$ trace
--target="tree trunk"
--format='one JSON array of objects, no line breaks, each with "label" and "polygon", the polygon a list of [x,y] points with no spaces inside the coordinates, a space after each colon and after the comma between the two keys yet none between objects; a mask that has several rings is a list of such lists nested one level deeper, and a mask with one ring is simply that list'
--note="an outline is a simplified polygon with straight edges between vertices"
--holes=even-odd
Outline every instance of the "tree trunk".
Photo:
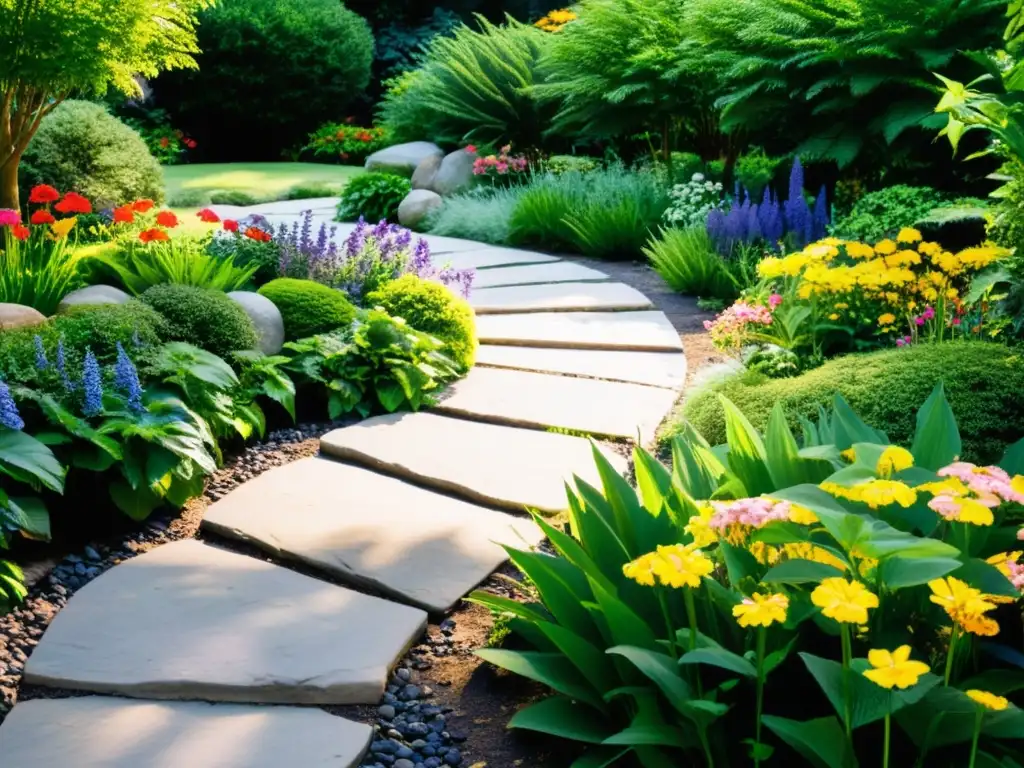
[{"label": "tree trunk", "polygon": [[[7,162],[0,167],[0,208],[6,208],[20,210],[18,178],[18,169],[20,158],[20,153],[11,157]],[[2,149],[0,149],[0,154],[5,154]]]}]

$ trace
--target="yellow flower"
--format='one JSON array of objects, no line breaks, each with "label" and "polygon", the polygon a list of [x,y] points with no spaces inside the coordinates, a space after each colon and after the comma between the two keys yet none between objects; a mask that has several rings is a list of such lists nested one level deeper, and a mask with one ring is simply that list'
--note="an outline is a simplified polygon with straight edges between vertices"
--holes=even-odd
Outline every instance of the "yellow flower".
[{"label": "yellow flower", "polygon": [[869,608],[878,608],[879,598],[858,581],[848,581],[840,577],[831,577],[823,580],[811,595],[812,602],[821,608],[824,615],[837,621],[845,623],[863,624],[867,622]]},{"label": "yellow flower", "polygon": [[845,302],[834,303],[834,308],[840,310],[844,310],[849,308],[849,304]]},{"label": "yellow flower", "polygon": [[852,447],[841,452],[840,456],[848,461],[848,462],[853,463],[856,461],[856,450]]},{"label": "yellow flower", "polygon": [[942,248],[938,243],[925,241],[920,243],[917,248],[918,252],[930,257],[942,252]]},{"label": "yellow flower", "polygon": [[829,320],[835,321],[840,319],[840,315],[836,313],[833,313],[828,316]]},{"label": "yellow flower", "polygon": [[915,243],[921,241],[923,238],[921,232],[916,229],[907,227],[900,230],[897,236],[897,241],[903,243]]},{"label": "yellow flower", "polygon": [[818,516],[810,510],[797,504],[791,504],[789,514],[789,520],[794,523],[801,525],[812,525],[819,522]]},{"label": "yellow flower", "polygon": [[875,253],[883,256],[891,254],[895,252],[897,248],[896,244],[891,239],[885,239],[876,243],[874,249]]},{"label": "yellow flower", "polygon": [[1003,258],[1009,255],[1012,251],[994,246],[979,246],[981,247],[970,248],[960,251],[956,256],[960,263],[972,269],[980,269],[995,261]]},{"label": "yellow flower", "polygon": [[65,219],[57,220],[50,225],[51,230],[57,239],[61,239],[66,237],[77,222],[77,217],[71,217]]},{"label": "yellow flower", "polygon": [[1008,699],[989,692],[976,689],[970,689],[966,691],[966,695],[986,709],[997,711],[1005,710],[1009,705]]},{"label": "yellow flower", "polygon": [[878,321],[879,325],[890,325],[896,322],[896,316],[892,313],[885,313],[879,316]]},{"label": "yellow flower", "polygon": [[883,452],[878,461],[876,467],[876,472],[883,477],[890,477],[894,472],[898,472],[912,467],[914,463],[913,455],[907,450],[898,446],[888,446]]},{"label": "yellow flower", "polygon": [[829,565],[843,571],[847,570],[847,564],[824,548],[805,542],[784,544],[778,559],[804,559]]},{"label": "yellow flower", "polygon": [[957,496],[966,494],[969,490],[965,484],[957,478],[953,477],[948,477],[941,480],[922,484],[915,487],[915,490],[928,492],[933,495],[945,494]]},{"label": "yellow flower", "polygon": [[820,484],[821,489],[836,497],[863,503],[874,509],[896,503],[905,508],[912,506],[916,501],[916,493],[914,489],[900,482],[882,479],[869,481],[848,487],[829,482],[824,482]]},{"label": "yellow flower", "polygon": [[691,536],[695,544],[699,547],[704,547],[714,543],[719,539],[716,530],[710,527],[709,523],[714,514],[714,508],[707,504],[699,506],[698,514],[691,516],[688,523],[684,528],[685,532]]},{"label": "yellow flower", "polygon": [[846,246],[847,255],[851,258],[856,259],[871,259],[874,255],[874,250],[871,246],[858,242],[849,242]]},{"label": "yellow flower", "polygon": [[994,524],[994,516],[992,510],[988,507],[976,500],[971,498],[959,498],[960,507],[957,516],[958,521],[964,523],[982,526],[990,526]]},{"label": "yellow flower", "polygon": [[873,649],[868,651],[868,660],[874,669],[864,671],[864,676],[881,687],[888,689],[896,688],[905,689],[915,685],[921,677],[929,671],[928,665],[922,662],[910,660],[911,649],[909,645],[902,645],[892,652],[882,649]]},{"label": "yellow flower", "polygon": [[980,636],[990,637],[995,636],[999,633],[1000,629],[998,622],[986,616],[978,614],[969,614],[961,617],[960,626],[967,632]]},{"label": "yellow flower", "polygon": [[969,586],[964,582],[951,576],[927,583],[932,592],[930,601],[942,607],[950,617],[954,621],[967,631],[975,634],[991,636],[999,632],[998,623],[982,615],[996,608],[995,604],[984,599],[980,591]]},{"label": "yellow flower", "polygon": [[713,564],[694,544],[683,545],[659,546],[655,552],[649,553],[623,566],[623,572],[626,577],[646,586],[653,586],[656,578],[662,585],[675,588],[686,587],[699,588],[701,578],[710,574],[713,569]]},{"label": "yellow flower", "polygon": [[733,606],[733,613],[741,627],[760,626],[767,627],[776,622],[785,623],[789,601],[787,595],[780,593],[767,595],[755,594],[750,598],[745,598],[740,604]]}]

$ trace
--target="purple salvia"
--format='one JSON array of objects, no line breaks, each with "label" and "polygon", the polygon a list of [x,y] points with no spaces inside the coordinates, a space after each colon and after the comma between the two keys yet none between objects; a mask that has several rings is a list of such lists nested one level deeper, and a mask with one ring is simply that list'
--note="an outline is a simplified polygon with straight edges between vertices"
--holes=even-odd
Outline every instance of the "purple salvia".
[{"label": "purple salvia", "polygon": [[46,356],[42,338],[39,334],[34,335],[35,357],[35,363],[37,370],[44,371],[49,368],[49,362]]},{"label": "purple salvia", "polygon": [[827,226],[829,222],[826,188],[823,183],[816,199],[812,217],[812,230],[811,239],[816,241],[824,237],[827,232]]}]

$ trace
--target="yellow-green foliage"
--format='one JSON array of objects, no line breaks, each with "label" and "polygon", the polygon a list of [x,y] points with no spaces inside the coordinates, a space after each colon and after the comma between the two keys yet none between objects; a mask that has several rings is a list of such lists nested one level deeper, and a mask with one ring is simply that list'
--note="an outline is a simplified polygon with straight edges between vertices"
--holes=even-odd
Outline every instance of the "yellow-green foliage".
[{"label": "yellow-green foliage", "polygon": [[287,278],[279,278],[268,283],[258,290],[260,294],[271,300],[282,314],[287,340],[294,340],[332,331],[349,324],[354,317],[355,309],[342,292],[310,280]]},{"label": "yellow-green foliage", "polygon": [[415,329],[432,335],[445,343],[443,352],[451,357],[461,369],[468,370],[474,363],[477,344],[474,313],[466,301],[457,297],[441,284],[425,280],[408,273],[368,295],[366,303],[370,306],[380,306],[393,316],[401,317]]}]

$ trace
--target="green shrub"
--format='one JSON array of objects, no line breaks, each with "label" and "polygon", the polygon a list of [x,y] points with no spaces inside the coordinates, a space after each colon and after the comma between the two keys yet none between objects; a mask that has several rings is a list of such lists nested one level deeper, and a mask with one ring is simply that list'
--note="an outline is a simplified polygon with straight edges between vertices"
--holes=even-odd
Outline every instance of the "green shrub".
[{"label": "green shrub", "polygon": [[151,287],[140,296],[141,300],[159,312],[167,322],[168,336],[171,340],[187,342],[222,357],[227,357],[235,351],[255,348],[258,338],[254,325],[242,307],[223,292],[185,285],[163,284]]},{"label": "green shrub", "polygon": [[680,293],[706,298],[729,300],[737,298],[738,287],[725,262],[717,252],[704,227],[693,227],[685,229],[665,229],[644,248],[644,252],[654,268],[672,289]]},{"label": "green shrub", "polygon": [[542,167],[543,171],[558,176],[569,172],[586,173],[596,170],[600,165],[599,161],[592,157],[572,155],[554,155],[543,161]]},{"label": "green shrub", "polygon": [[367,222],[376,223],[382,220],[396,221],[399,205],[411,190],[411,182],[406,178],[386,172],[372,172],[357,176],[348,182],[343,191],[337,209],[337,221],[354,221],[362,216]]},{"label": "green shrub", "polygon": [[461,370],[468,370],[474,363],[477,343],[475,331],[475,316],[468,303],[455,295],[440,283],[424,280],[412,274],[406,274],[367,296],[367,306],[380,306],[394,317],[402,317],[413,328],[431,335],[445,343],[442,352],[450,357]]},{"label": "green shrub", "polygon": [[219,261],[232,263],[238,267],[255,269],[250,280],[257,288],[280,276],[280,251],[278,243],[273,241],[267,242],[258,241],[240,234],[229,234],[225,232],[211,239],[207,246],[207,252]]},{"label": "green shrub", "polygon": [[582,174],[572,172],[558,176],[547,176],[538,178],[522,190],[509,219],[509,242],[514,245],[530,246],[558,252],[571,251],[574,246],[574,234],[566,222],[567,216],[584,201],[587,190],[587,182]]},{"label": "green shrub", "polygon": [[894,236],[901,228],[910,226],[924,218],[944,201],[941,193],[929,187],[916,187],[904,185],[896,185],[874,192],[867,193],[856,202],[848,215],[836,221],[833,228],[835,235],[843,239],[858,240],[872,243],[885,238]]},{"label": "green shrub", "polygon": [[166,283],[192,286],[220,291],[239,290],[249,283],[257,269],[256,265],[237,265],[231,260],[222,259],[207,251],[208,241],[204,238],[177,236],[168,241],[142,243],[134,238],[117,241],[117,248],[100,252],[94,258],[115,273],[126,291],[137,296],[154,286]]},{"label": "green shrub", "polygon": [[[1024,363],[1018,353],[1002,345],[982,342],[961,342],[903,348],[840,357],[795,378],[772,380],[749,374],[731,378],[690,396],[681,413],[713,445],[726,441],[722,408],[716,394],[720,392],[733,401],[757,428],[764,428],[773,405],[780,402],[790,416],[815,417],[818,405],[827,404],[835,393],[840,392],[867,423],[886,432],[893,442],[906,445],[914,433],[914,412],[941,380],[962,433],[964,460],[987,463],[998,458],[1004,448],[1024,434]],[[669,426],[669,434],[681,430],[682,421]]]},{"label": "green shrub", "polygon": [[345,114],[347,107],[357,102],[369,81],[374,42],[367,22],[337,0],[234,0],[217,4],[202,14],[198,31],[199,69],[167,72],[154,83],[158,98],[169,107],[174,123],[194,136],[205,158],[232,159],[278,159],[282,150],[300,145],[321,123]]},{"label": "green shrub", "polygon": [[736,162],[734,170],[735,179],[748,191],[752,199],[757,200],[761,199],[765,188],[771,184],[780,165],[788,159],[784,157],[768,157],[763,150],[758,149],[739,157]]},{"label": "green shrub", "polygon": [[323,182],[313,182],[315,183],[300,184],[292,187],[286,192],[285,199],[290,200],[297,200],[330,197],[335,197],[338,193],[338,186]]},{"label": "green shrub", "polygon": [[456,28],[452,36],[436,36],[424,51],[420,68],[404,74],[394,80],[381,105],[380,121],[396,143],[431,138],[440,144],[489,143],[499,145],[510,143],[521,148],[541,146],[543,133],[548,127],[553,110],[539,106],[532,92],[537,62],[551,38],[549,34],[509,18],[503,26],[496,26],[478,16],[479,32],[465,25]]},{"label": "green shrub", "polygon": [[118,205],[141,198],[149,198],[160,203],[164,198],[162,169],[138,133],[111,115],[101,106],[90,102],[69,100],[61,104],[42,120],[39,129],[27,147],[20,164],[20,186],[26,199],[32,186],[42,183],[50,184],[62,191],[75,191],[90,199],[96,209]]},{"label": "green shrub", "polygon": [[260,288],[259,293],[272,301],[282,314],[286,339],[295,340],[323,333],[328,333],[349,324],[354,316],[355,309],[342,292],[310,280],[287,278],[277,278]]},{"label": "green shrub", "polygon": [[242,190],[218,190],[210,193],[209,197],[211,204],[236,206],[245,207],[254,205],[260,202],[258,198],[251,194]]},{"label": "green shrub", "polygon": [[169,198],[167,204],[172,207],[180,208],[201,207],[211,203],[211,196],[207,191],[201,190],[184,190],[174,194],[173,196]]},{"label": "green shrub", "polygon": [[431,214],[427,222],[427,229],[431,234],[466,239],[500,245],[509,244],[512,216],[524,189],[520,186],[505,189],[481,190],[445,198],[442,207]]}]

